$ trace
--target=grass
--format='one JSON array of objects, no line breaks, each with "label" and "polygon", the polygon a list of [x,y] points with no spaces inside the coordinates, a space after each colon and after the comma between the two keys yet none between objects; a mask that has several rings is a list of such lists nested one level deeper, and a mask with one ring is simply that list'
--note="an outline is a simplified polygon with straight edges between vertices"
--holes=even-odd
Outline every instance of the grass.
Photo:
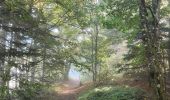
[{"label": "grass", "polygon": [[144,99],[143,96],[145,93],[143,90],[137,88],[133,88],[125,86],[117,86],[113,87],[111,86],[108,86],[104,87],[100,87],[93,89],[92,89],[85,93],[79,96],[78,100],[142,100]]}]

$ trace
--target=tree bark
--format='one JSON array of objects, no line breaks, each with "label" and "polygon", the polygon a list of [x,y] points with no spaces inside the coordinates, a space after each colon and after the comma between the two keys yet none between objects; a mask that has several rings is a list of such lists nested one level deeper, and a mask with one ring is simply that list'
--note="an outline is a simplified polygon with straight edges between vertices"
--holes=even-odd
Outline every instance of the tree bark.
[{"label": "tree bark", "polygon": [[95,53],[94,57],[95,55],[94,62],[94,79],[95,83],[97,79],[98,70],[97,72],[98,68],[97,70],[98,64],[98,33],[99,35],[98,23],[97,22],[95,26],[96,28],[95,42],[95,46],[94,44],[95,48]]},{"label": "tree bark", "polygon": [[[161,37],[159,25],[159,16],[160,4],[160,0],[152,0],[152,7],[148,6],[145,5],[147,5],[145,1],[146,0],[139,0],[139,7],[141,23],[141,27],[144,38],[144,42],[146,55],[146,65],[148,66],[149,70],[149,76],[151,80],[150,80],[152,84],[154,91],[156,95],[156,100],[166,100],[165,81],[165,69],[163,65],[164,65],[163,56],[163,51],[161,47]],[[150,11],[152,18],[153,19],[149,19],[148,15],[148,11]],[[151,20],[153,21],[150,21]]]}]

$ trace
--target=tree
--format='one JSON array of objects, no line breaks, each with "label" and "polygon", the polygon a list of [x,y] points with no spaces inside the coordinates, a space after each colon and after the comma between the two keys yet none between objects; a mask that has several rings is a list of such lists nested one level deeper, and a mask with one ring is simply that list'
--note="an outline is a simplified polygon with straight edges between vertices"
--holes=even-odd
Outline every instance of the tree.
[{"label": "tree", "polygon": [[[5,0],[5,1],[1,3],[1,7],[0,26],[2,30],[3,33],[1,37],[0,36],[1,44],[0,49],[2,49],[1,54],[1,72],[0,81],[2,81],[2,84],[0,84],[1,96],[0,98],[6,99],[21,98],[19,99],[27,98],[27,95],[32,95],[32,93],[29,93],[29,88],[30,90],[32,85],[37,85],[37,80],[40,85],[41,83],[42,82],[47,82],[49,81],[44,81],[45,79],[49,79],[48,75],[52,76],[56,76],[61,73],[57,72],[63,69],[65,57],[64,58],[62,54],[67,55],[65,47],[62,52],[59,52],[59,55],[57,55],[58,51],[61,51],[63,45],[63,41],[56,41],[56,37],[50,34],[50,30],[48,27],[46,19],[40,5],[43,2],[37,2],[40,4],[38,4],[32,0],[30,1],[25,0],[21,1],[20,0],[16,1],[12,0]],[[16,85],[15,90],[11,90],[9,86],[9,82],[10,82],[12,78],[15,78]],[[19,71],[20,72],[14,71],[15,75],[10,73],[12,73],[13,68]],[[44,50],[44,44],[48,49]],[[23,92],[24,91],[29,94],[22,94]],[[47,60],[46,57],[47,57],[51,58]],[[55,68],[51,70],[50,71],[51,68],[50,67]],[[18,94],[14,95],[10,93]],[[35,91],[31,90],[30,91],[34,92]],[[42,73],[42,75],[39,74]],[[47,77],[44,76],[47,75]]]},{"label": "tree", "polygon": [[[145,50],[146,54],[147,62],[146,62],[149,69],[151,80],[152,85],[153,83],[154,92],[155,92],[157,97],[155,98],[158,100],[166,100],[166,98],[165,93],[166,95],[165,86],[165,71],[163,59],[163,55],[161,45],[161,36],[159,24],[160,16],[160,1],[158,0],[152,0],[152,9],[151,6],[148,6],[145,0],[140,0],[139,2],[140,6],[140,10],[141,24],[142,27],[141,27],[144,39],[143,38],[144,44],[146,49]],[[148,17],[148,12],[150,12],[152,17],[151,18],[150,20]]]}]

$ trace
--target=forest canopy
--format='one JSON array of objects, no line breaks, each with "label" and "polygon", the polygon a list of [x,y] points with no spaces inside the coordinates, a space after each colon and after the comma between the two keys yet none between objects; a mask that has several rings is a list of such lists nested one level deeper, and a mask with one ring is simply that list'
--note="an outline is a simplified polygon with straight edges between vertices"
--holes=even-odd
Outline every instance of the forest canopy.
[{"label": "forest canopy", "polygon": [[[170,0],[0,0],[0,100],[68,100],[66,97],[62,98],[59,97],[63,96],[56,92],[63,86],[63,92],[65,87],[79,90],[79,88],[88,86],[89,90],[80,90],[78,93],[90,91],[89,93],[79,94],[72,99],[70,98],[74,95],[68,95],[69,100],[123,100],[151,100],[170,100],[170,84],[169,73],[170,53],[169,49],[170,17]],[[52,94],[53,91],[56,97],[52,98],[47,97]],[[104,90],[109,86],[112,86],[107,91]],[[73,79],[70,78],[70,73],[72,73]],[[76,81],[75,84],[69,82]],[[68,83],[68,87],[63,85]],[[98,87],[100,91],[95,91]],[[79,86],[75,87],[76,84]]]}]

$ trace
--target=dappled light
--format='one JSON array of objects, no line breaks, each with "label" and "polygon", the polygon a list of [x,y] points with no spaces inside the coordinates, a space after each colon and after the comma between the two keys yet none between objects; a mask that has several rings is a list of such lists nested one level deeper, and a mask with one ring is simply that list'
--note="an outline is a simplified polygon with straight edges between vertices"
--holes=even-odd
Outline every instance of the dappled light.
[{"label": "dappled light", "polygon": [[170,0],[0,0],[0,100],[170,100],[170,38]]}]

